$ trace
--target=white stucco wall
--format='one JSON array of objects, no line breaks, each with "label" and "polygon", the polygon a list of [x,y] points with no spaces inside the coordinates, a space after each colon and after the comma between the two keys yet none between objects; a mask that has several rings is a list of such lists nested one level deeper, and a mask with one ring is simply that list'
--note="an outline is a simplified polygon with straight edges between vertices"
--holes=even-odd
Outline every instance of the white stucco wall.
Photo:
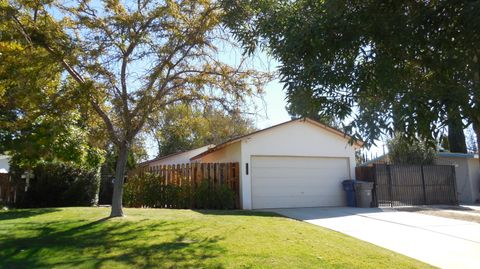
[{"label": "white stucco wall", "polygon": [[469,177],[470,175],[472,190],[471,188],[472,194],[472,203],[475,202],[480,202],[480,163],[478,158],[470,158],[469,160],[468,158],[469,173]]},{"label": "white stucco wall", "polygon": [[[355,150],[353,146],[349,145],[347,139],[340,136],[311,123],[302,121],[294,121],[244,138],[239,142],[225,147],[200,159],[201,162],[227,162],[234,161],[240,163],[240,180],[241,202],[243,209],[252,209],[251,188],[251,160],[252,156],[288,156],[311,157],[340,157],[348,159],[350,179],[355,176]],[[246,166],[247,162],[249,166],[249,172],[247,176],[246,172]]]},{"label": "white stucco wall", "polygon": [[241,142],[239,141],[237,142],[232,144],[218,150],[207,155],[202,157],[202,158],[195,160],[202,163],[223,162],[241,162]]},{"label": "white stucco wall", "polygon": [[455,165],[456,183],[458,198],[460,203],[469,204],[477,202],[480,198],[480,165],[478,157],[453,157],[437,156],[435,162],[436,164]]},{"label": "white stucco wall", "polygon": [[468,159],[466,158],[447,157],[437,156],[435,160],[435,164],[444,165],[451,165],[455,166],[456,184],[457,192],[457,196],[460,203],[472,203],[473,199],[471,189],[472,188],[470,178],[468,162]]},{"label": "white stucco wall", "polygon": [[162,165],[181,164],[191,163],[190,158],[191,158],[213,147],[215,145],[208,145],[203,147],[195,149],[181,153],[155,161],[148,163],[149,168],[150,167]]}]

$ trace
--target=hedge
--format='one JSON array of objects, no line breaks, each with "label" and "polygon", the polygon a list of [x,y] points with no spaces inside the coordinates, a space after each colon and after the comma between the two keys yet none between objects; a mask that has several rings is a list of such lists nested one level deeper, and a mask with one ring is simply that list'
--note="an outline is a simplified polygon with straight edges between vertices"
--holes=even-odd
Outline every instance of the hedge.
[{"label": "hedge", "polygon": [[[50,207],[73,206],[90,206],[95,204],[98,200],[99,183],[100,178],[98,169],[87,169],[64,163],[42,163],[33,168],[33,173],[34,177],[29,182],[28,190],[20,195],[16,206],[25,207]],[[25,171],[21,169],[15,168],[11,175],[15,181],[25,180],[20,177]]]},{"label": "hedge", "polygon": [[214,187],[210,184],[208,179],[205,179],[197,185],[187,184],[178,185],[170,184],[164,185],[159,175],[148,173],[131,176],[125,185],[123,201],[125,206],[130,207],[170,208],[211,209],[233,209],[235,206],[235,194],[227,185],[217,185]]}]

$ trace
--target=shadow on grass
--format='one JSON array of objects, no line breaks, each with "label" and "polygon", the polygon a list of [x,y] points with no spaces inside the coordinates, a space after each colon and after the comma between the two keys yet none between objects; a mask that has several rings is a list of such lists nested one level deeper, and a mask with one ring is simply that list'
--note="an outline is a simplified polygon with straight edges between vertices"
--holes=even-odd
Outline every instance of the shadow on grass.
[{"label": "shadow on grass", "polygon": [[261,211],[245,210],[215,210],[199,209],[195,209],[191,211],[193,211],[206,215],[213,215],[230,216],[228,215],[235,216],[249,216],[268,217],[284,217],[274,212]]},{"label": "shadow on grass", "polygon": [[59,211],[59,209],[51,208],[40,208],[36,209],[22,209],[8,210],[0,211],[0,221],[4,220],[8,220],[20,218],[25,218],[38,215],[55,212]]},{"label": "shadow on grass", "polygon": [[28,232],[29,236],[8,235],[0,238],[0,268],[48,268],[57,267],[74,268],[78,267],[87,268],[113,268],[117,267],[136,268],[201,268],[205,267],[216,268],[223,268],[222,264],[216,264],[211,260],[226,251],[217,244],[223,238],[203,236],[194,232],[201,228],[189,223],[166,221],[130,221],[122,219],[115,219],[103,218],[91,222],[68,220],[39,223],[29,222],[22,222],[18,228]]}]

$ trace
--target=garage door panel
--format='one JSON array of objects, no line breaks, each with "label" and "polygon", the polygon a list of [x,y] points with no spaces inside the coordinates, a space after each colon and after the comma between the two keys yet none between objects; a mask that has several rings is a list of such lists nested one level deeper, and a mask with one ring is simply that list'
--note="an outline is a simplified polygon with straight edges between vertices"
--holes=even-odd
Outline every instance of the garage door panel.
[{"label": "garage door panel", "polygon": [[[317,186],[302,187],[296,186],[283,186],[277,189],[271,188],[266,189],[261,191],[257,191],[253,192],[254,197],[271,196],[298,196],[310,194],[313,195],[318,195],[319,199],[326,196],[336,195],[342,191],[342,189],[335,186],[330,186],[334,188],[328,191],[319,191]],[[326,187],[321,186],[323,190]]]},{"label": "garage door panel", "polygon": [[345,205],[344,196],[341,186],[341,181],[349,177],[348,158],[300,157],[267,156],[263,157],[256,156],[252,158],[252,198],[253,208],[307,207],[314,206],[340,206]]},{"label": "garage door panel", "polygon": [[[340,191],[334,191],[331,193],[320,193],[310,190],[293,189],[291,192],[284,192],[280,193],[271,191],[267,192],[262,192],[261,194],[257,193],[255,196],[256,199],[260,198],[264,199],[265,198],[270,198],[279,197],[277,198],[293,197],[300,200],[303,199],[308,196],[314,196],[318,198],[318,200],[327,200],[333,197],[341,197],[337,200],[339,200],[343,199]],[[288,205],[282,205],[284,207]],[[300,197],[301,195],[301,199],[299,199]]]},{"label": "garage door panel", "polygon": [[[323,197],[326,199],[319,200],[317,196],[307,196],[300,199],[296,197],[276,197],[275,200],[270,197],[258,197],[256,203],[262,206],[261,208],[283,208],[306,207],[319,207],[334,206],[338,206],[338,204],[343,202],[337,197]],[[287,206],[279,206],[279,204],[284,205],[289,205]]]},{"label": "garage door panel", "polygon": [[318,175],[325,172],[324,169],[314,169],[292,168],[282,168],[273,167],[269,168],[265,168],[257,169],[253,168],[254,171],[255,169],[255,176],[259,178],[273,177],[281,179],[282,178],[290,178],[309,177],[313,176]]},{"label": "garage door panel", "polygon": [[[339,186],[338,182],[334,180],[330,181],[315,181],[311,178],[294,179],[290,180],[287,178],[281,180],[277,178],[255,178],[257,181],[256,188],[253,189],[253,192],[261,193],[269,190],[274,191],[281,191],[283,190],[288,191],[292,188],[304,189],[308,190],[311,188],[319,189],[314,191],[324,191],[328,193],[333,189],[329,188],[337,189],[341,190],[341,186]],[[329,187],[328,190],[324,187]]]},{"label": "garage door panel", "polygon": [[253,163],[253,168],[257,167],[274,168],[272,167],[281,168],[296,168],[317,169],[320,167],[327,167],[332,165],[339,166],[344,165],[338,161],[341,160],[347,162],[347,158],[337,158],[333,157],[331,158],[325,157],[321,157],[322,161],[319,163],[319,157],[299,157],[277,156],[266,156],[264,157],[254,157],[258,162]]}]

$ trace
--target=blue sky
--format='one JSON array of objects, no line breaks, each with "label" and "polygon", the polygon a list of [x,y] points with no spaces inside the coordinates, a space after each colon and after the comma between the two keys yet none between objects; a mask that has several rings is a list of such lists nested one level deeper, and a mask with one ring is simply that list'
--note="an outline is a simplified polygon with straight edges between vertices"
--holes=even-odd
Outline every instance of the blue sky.
[{"label": "blue sky", "polygon": [[259,107],[263,106],[263,110],[259,114],[257,120],[257,127],[261,129],[290,120],[291,119],[286,109],[287,104],[285,99],[286,97],[281,85],[278,80],[274,80],[267,85],[263,100],[265,104],[264,106],[261,101],[257,101]]}]

